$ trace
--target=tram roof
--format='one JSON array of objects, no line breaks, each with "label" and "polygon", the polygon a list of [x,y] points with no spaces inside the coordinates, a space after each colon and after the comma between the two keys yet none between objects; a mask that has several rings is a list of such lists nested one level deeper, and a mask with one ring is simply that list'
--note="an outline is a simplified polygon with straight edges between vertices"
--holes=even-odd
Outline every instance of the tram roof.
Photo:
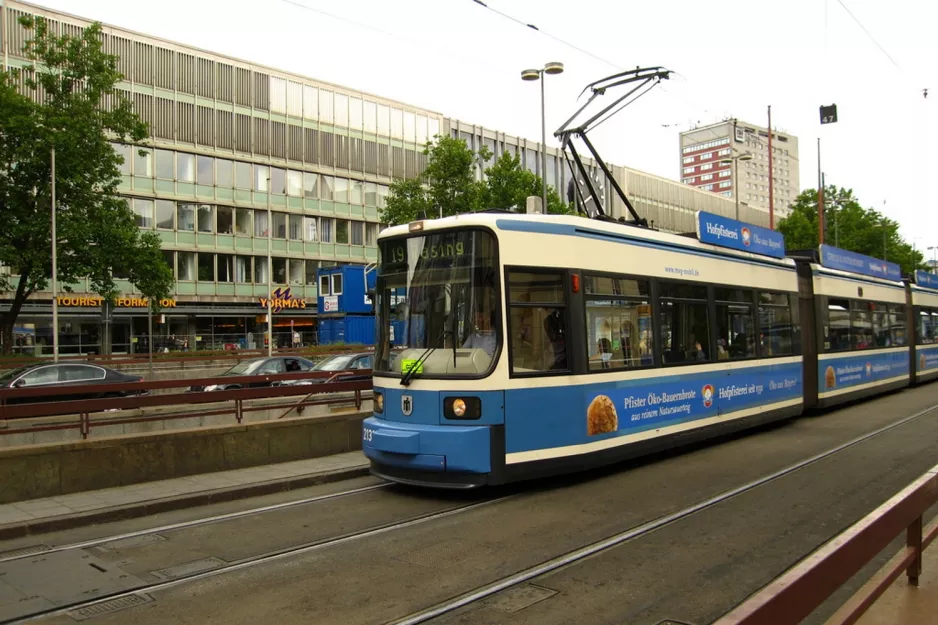
[{"label": "tram roof", "polygon": [[477,212],[421,221],[387,228],[379,234],[379,239],[390,237],[413,235],[457,227],[478,227],[487,228],[498,233],[510,230],[550,236],[558,236],[596,233],[626,240],[655,242],[679,251],[683,248],[689,250],[704,250],[713,254],[794,269],[795,263],[794,259],[772,257],[733,249],[699,241],[694,234],[675,234],[636,226],[626,223],[589,219],[581,216],[559,215],[538,215],[504,212]]}]

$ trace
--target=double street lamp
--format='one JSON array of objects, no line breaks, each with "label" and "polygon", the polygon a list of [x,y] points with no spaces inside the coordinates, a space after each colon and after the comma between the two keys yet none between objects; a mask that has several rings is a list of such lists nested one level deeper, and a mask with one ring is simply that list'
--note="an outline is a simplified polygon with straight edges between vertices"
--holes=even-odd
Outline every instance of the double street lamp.
[{"label": "double street lamp", "polygon": [[541,161],[542,193],[542,211],[547,214],[547,192],[546,169],[546,131],[544,74],[554,75],[562,73],[565,70],[563,64],[559,62],[549,62],[541,69],[526,69],[521,72],[521,79],[527,81],[541,81],[541,106],[542,128]]},{"label": "double street lamp", "polygon": [[753,159],[753,155],[749,152],[734,155],[729,158],[721,159],[718,164],[725,165],[733,165],[733,193],[735,201],[735,219],[739,222],[739,196],[740,184],[738,176],[738,167],[737,162],[741,160],[744,161],[748,161]]},{"label": "double street lamp", "polygon": [[933,251],[933,260],[931,264],[931,268],[932,272],[938,274],[938,246],[928,246],[927,249],[929,251]]}]

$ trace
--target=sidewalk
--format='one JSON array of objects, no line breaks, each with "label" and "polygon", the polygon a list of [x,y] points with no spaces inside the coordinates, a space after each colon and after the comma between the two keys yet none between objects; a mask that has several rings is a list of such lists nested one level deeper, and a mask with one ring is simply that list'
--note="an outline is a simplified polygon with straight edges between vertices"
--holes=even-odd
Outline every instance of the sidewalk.
[{"label": "sidewalk", "polygon": [[346,453],[298,461],[190,476],[0,505],[0,540],[98,523],[143,516],[167,511],[256,496],[367,475],[369,462],[360,451]]},{"label": "sidewalk", "polygon": [[909,586],[905,573],[891,585],[886,591],[857,622],[857,625],[938,625],[938,540],[923,551],[922,567],[918,588]]}]

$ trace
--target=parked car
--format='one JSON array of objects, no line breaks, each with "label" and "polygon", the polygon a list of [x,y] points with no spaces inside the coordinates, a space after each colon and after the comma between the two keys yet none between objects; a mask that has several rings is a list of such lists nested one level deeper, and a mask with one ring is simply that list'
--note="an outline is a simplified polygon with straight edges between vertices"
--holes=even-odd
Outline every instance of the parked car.
[{"label": "parked car", "polygon": [[147,394],[146,390],[114,391],[101,392],[94,387],[106,384],[142,382],[144,377],[134,374],[127,374],[96,364],[81,362],[31,364],[0,375],[0,388],[75,388],[73,393],[27,397],[6,398],[6,403],[11,404],[134,396]]},{"label": "parked car", "polygon": [[[240,362],[218,377],[232,376],[256,376],[271,375],[307,371],[313,369],[314,363],[308,359],[292,356],[282,356],[248,360]],[[262,380],[258,380],[254,382],[245,383],[217,384],[205,386],[191,386],[187,388],[189,392],[230,390],[244,388],[265,387],[281,383]]]},{"label": "parked car", "polygon": [[[311,371],[320,372],[335,372],[334,376],[297,380],[283,381],[282,385],[304,385],[319,384],[327,382],[342,382],[364,380],[370,379],[374,361],[374,352],[359,352],[329,356],[315,364]],[[367,370],[369,373],[359,373],[360,370]]]}]

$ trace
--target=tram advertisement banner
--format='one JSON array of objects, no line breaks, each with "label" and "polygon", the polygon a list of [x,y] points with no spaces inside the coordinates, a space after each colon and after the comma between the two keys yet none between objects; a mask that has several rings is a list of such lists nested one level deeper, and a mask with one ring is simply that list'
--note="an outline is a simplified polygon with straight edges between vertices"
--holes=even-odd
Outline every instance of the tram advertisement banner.
[{"label": "tram advertisement banner", "polygon": [[744,367],[696,373],[674,370],[674,374],[573,387],[519,389],[506,392],[506,415],[520,415],[511,419],[511,427],[507,428],[507,449],[509,453],[581,444],[709,418],[743,416],[740,410],[752,414],[802,402],[802,363],[797,359],[776,364]]},{"label": "tram advertisement banner", "polygon": [[933,273],[920,270],[916,270],[915,275],[915,283],[919,286],[934,289],[938,289],[938,274]]},{"label": "tram advertisement banner", "polygon": [[781,233],[703,211],[697,211],[697,238],[702,242],[747,252],[779,258],[783,258],[785,254],[784,238]]},{"label": "tram advertisement banner", "polygon": [[821,244],[819,248],[821,265],[833,269],[884,279],[897,281],[901,280],[901,270],[899,265],[825,244]]},{"label": "tram advertisement banner", "polygon": [[916,347],[916,371],[919,373],[938,368],[938,346],[930,347],[920,345]]},{"label": "tram advertisement banner", "polygon": [[[907,349],[902,348],[885,353],[858,353],[838,355],[833,357],[820,359],[818,364],[819,392],[821,396],[834,393],[839,390],[882,381],[909,373],[909,353]],[[933,358],[932,362],[938,365],[938,353]]]}]

